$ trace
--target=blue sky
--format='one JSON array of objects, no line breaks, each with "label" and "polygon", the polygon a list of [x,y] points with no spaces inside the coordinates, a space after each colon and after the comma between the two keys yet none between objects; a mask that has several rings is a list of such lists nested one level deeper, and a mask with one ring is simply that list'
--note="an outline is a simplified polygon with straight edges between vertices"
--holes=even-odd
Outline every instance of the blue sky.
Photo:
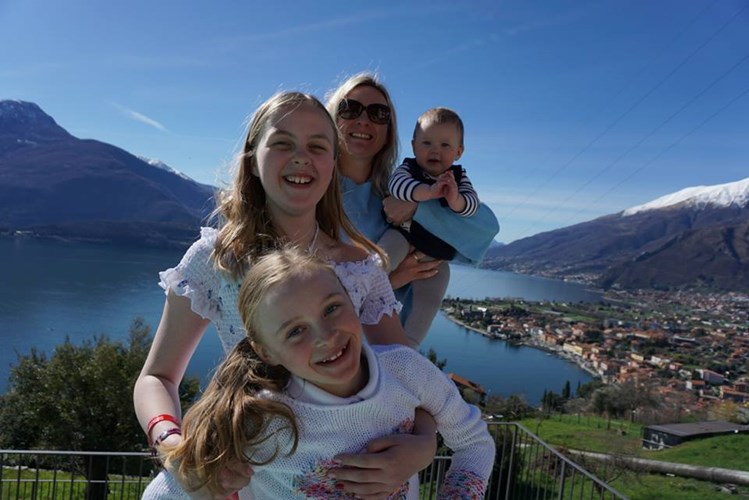
[{"label": "blue sky", "polygon": [[462,114],[466,127],[466,151],[462,160],[481,197],[498,215],[502,228],[497,240],[508,241],[620,211],[689,186],[719,184],[749,177],[749,2],[743,0],[462,1],[365,2],[147,1],[110,2],[74,0],[3,0],[0,4],[0,98],[34,101],[73,135],[108,142],[140,155],[157,158],[201,182],[216,184],[229,179],[228,169],[250,114],[259,103],[280,89],[300,89],[322,96],[348,75],[363,70],[377,71],[393,94],[399,119],[402,155],[410,154],[410,136],[416,116],[431,106],[448,106]]}]

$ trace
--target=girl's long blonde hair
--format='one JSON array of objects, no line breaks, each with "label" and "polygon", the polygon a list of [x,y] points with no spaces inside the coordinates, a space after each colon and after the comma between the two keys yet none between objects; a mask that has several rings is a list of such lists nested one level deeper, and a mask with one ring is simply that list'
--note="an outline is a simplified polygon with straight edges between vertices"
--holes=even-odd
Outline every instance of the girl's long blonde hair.
[{"label": "girl's long blonde hair", "polygon": [[[327,108],[330,115],[336,119],[339,105],[346,96],[357,87],[364,86],[372,87],[382,94],[391,110],[391,116],[385,145],[375,156],[372,163],[371,182],[377,194],[384,198],[388,193],[387,186],[393,167],[398,159],[399,154],[397,124],[395,108],[389,93],[384,85],[378,79],[376,75],[366,72],[362,72],[350,77],[327,96]],[[345,142],[341,142],[344,148]]]},{"label": "girl's long blonde hair", "polygon": [[[200,399],[186,412],[183,422],[183,441],[172,450],[166,450],[167,460],[176,465],[178,475],[189,483],[188,488],[195,490],[205,487],[214,492],[220,491],[220,474],[229,465],[240,463],[263,465],[274,460],[286,445],[277,441],[275,451],[268,457],[257,459],[252,454],[253,448],[286,432],[291,436],[290,454],[296,450],[299,437],[299,428],[294,414],[286,404],[267,397],[257,397],[262,389],[280,393],[289,381],[290,373],[282,366],[272,366],[263,361],[256,351],[253,343],[259,343],[256,326],[260,309],[259,304],[270,290],[292,279],[308,276],[318,271],[335,272],[329,265],[295,247],[288,246],[258,258],[246,274],[240,289],[238,306],[247,336],[239,342],[222,363]],[[275,432],[269,432],[269,424],[274,419],[280,419],[280,425],[274,426]]]},{"label": "girl's long blonde hair", "polygon": [[[320,101],[312,95],[287,91],[276,94],[260,105],[252,117],[239,159],[238,168],[232,187],[217,193],[217,206],[213,214],[218,219],[220,228],[212,256],[215,267],[239,280],[247,268],[257,257],[284,244],[287,239],[274,228],[266,209],[266,193],[258,177],[253,174],[258,143],[270,122],[282,113],[289,113],[301,106],[308,105],[320,110],[328,119],[335,136],[334,155],[337,163],[339,155],[339,133],[335,123]],[[330,184],[316,208],[316,218],[321,230],[335,241],[340,241],[342,231],[346,234],[352,243],[380,256],[385,261],[384,253],[357,230],[343,212],[339,183],[338,168],[334,168]]]}]

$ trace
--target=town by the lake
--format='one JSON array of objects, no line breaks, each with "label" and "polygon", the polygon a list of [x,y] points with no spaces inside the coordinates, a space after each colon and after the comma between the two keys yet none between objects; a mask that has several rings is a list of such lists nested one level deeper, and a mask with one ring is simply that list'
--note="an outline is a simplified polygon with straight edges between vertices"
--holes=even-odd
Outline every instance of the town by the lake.
[{"label": "town by the lake", "polygon": [[[748,378],[749,364],[749,295],[730,293],[718,294],[639,290],[635,291],[607,291],[599,303],[577,302],[533,302],[521,299],[497,299],[475,300],[448,297],[443,303],[443,310],[450,319],[485,336],[540,348],[571,360],[605,383],[632,384],[648,391],[662,403],[659,410],[665,419],[690,415],[697,416],[712,408],[729,406],[739,411],[749,400]],[[667,408],[673,408],[678,415],[668,415]]]}]

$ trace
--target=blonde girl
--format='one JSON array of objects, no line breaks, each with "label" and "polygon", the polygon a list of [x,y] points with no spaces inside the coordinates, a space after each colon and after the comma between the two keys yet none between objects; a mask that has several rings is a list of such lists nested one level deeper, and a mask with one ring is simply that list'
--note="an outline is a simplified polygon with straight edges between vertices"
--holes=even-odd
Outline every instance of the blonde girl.
[{"label": "blonde girl", "polygon": [[[200,239],[190,247],[178,266],[161,273],[161,286],[166,290],[166,303],[151,349],[134,389],[134,402],[136,413],[151,443],[159,450],[162,445],[174,446],[181,441],[178,388],[189,361],[208,326],[213,323],[227,354],[245,335],[237,305],[239,286],[243,276],[260,256],[286,243],[293,243],[331,262],[345,287],[362,321],[367,339],[373,343],[405,343],[397,314],[399,306],[381,266],[377,248],[352,227],[342,211],[335,165],[339,142],[335,125],[321,103],[312,96],[295,92],[283,92],[272,97],[258,108],[250,123],[233,186],[218,195],[219,230],[203,228]],[[346,483],[351,492],[365,494],[390,491],[406,474],[393,461],[398,458],[413,464],[410,474],[429,463],[437,446],[428,421],[421,435],[408,439],[396,436],[371,443],[368,453],[349,461],[351,480]],[[222,475],[224,490],[215,497],[221,498],[246,485],[252,474],[251,466],[242,462],[228,463]],[[353,244],[343,244],[339,238],[343,232]]]},{"label": "blonde girl", "polygon": [[[334,269],[296,246],[260,257],[246,275],[240,291],[239,306],[247,337],[238,343],[220,367],[202,398],[187,412],[183,426],[187,437],[176,447],[166,451],[166,459],[191,490],[219,491],[221,472],[232,463],[247,461],[256,470],[248,490],[240,491],[240,498],[251,492],[254,498],[303,498],[322,499],[351,498],[336,480],[339,465],[334,460],[336,453],[359,451],[372,439],[395,431],[407,433],[412,429],[416,407],[423,406],[433,414],[443,438],[454,454],[437,498],[482,499],[494,459],[494,444],[478,409],[464,402],[453,382],[416,351],[403,346],[369,346],[363,340],[363,329],[352,304]],[[165,476],[150,488],[153,498],[174,498],[174,480]],[[401,484],[391,498],[418,498],[417,477]]]}]

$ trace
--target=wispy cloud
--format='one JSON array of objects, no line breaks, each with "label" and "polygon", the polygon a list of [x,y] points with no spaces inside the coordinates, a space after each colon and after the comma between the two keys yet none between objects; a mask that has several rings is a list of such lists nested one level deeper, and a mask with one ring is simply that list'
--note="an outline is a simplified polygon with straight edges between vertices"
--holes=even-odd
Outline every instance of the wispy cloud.
[{"label": "wispy cloud", "polygon": [[116,57],[110,54],[107,60],[108,64],[112,66],[123,66],[131,68],[146,69],[204,69],[212,67],[216,63],[212,59],[203,57],[189,57],[171,54],[163,54],[148,56],[129,54],[125,54]]},{"label": "wispy cloud", "polygon": [[234,50],[238,48],[246,48],[255,43],[286,39],[295,39],[301,35],[331,30],[337,28],[365,23],[373,20],[391,17],[393,13],[389,11],[385,10],[383,11],[372,11],[363,13],[359,15],[332,19],[325,21],[295,26],[271,32],[249,34],[231,37],[224,37],[216,40],[212,43],[216,48],[226,50]]},{"label": "wispy cloud", "polygon": [[523,33],[559,26],[562,26],[578,20],[586,15],[589,10],[589,6],[582,6],[569,11],[563,14],[536,19],[530,22],[518,24],[504,29],[504,33],[509,36],[516,36]]},{"label": "wispy cloud", "polygon": [[437,57],[429,59],[423,61],[409,66],[409,72],[414,73],[421,71],[430,66],[437,64],[443,64],[446,59],[454,56],[458,56],[462,53],[467,52],[472,52],[478,50],[487,43],[483,40],[478,39],[474,39],[460,44],[458,44],[440,53]]},{"label": "wispy cloud", "polygon": [[140,122],[157,129],[168,133],[168,129],[164,125],[157,121],[143,114],[116,103],[110,103],[127,117],[136,121]]}]

